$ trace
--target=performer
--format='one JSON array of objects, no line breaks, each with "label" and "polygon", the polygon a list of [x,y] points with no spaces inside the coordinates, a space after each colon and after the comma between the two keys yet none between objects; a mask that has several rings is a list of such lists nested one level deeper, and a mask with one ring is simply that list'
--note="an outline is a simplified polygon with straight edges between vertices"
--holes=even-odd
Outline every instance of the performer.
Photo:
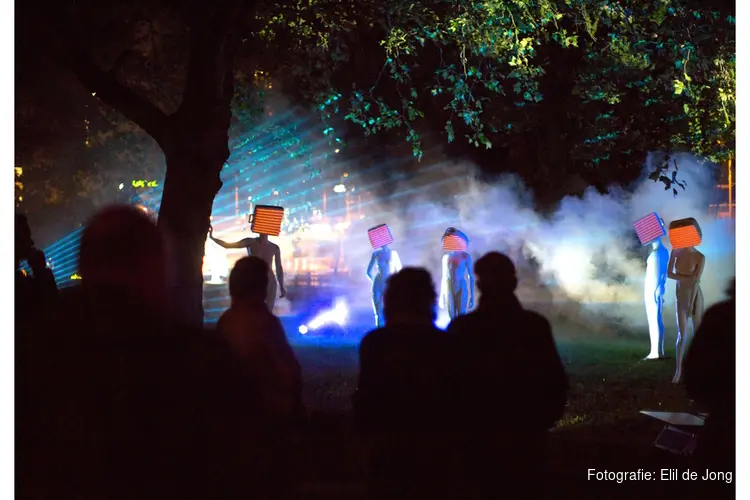
[{"label": "performer", "polygon": [[442,239],[443,250],[447,252],[442,259],[442,273],[441,288],[439,304],[441,309],[447,308],[451,319],[458,317],[474,306],[474,280],[472,259],[466,251],[469,243],[469,238],[462,232],[450,226],[445,232]]},{"label": "performer", "polygon": [[[281,218],[278,219],[278,226],[275,220],[271,221],[271,225],[276,227],[269,228],[266,211],[275,212],[279,210],[284,211],[279,207],[267,207],[258,205],[249,221],[252,223],[251,230],[261,234],[256,238],[246,238],[234,243],[228,243],[213,236],[213,228],[209,227],[209,238],[220,246],[226,249],[246,249],[249,256],[259,257],[267,263],[269,270],[269,280],[266,301],[269,311],[273,312],[275,304],[277,289],[277,278],[280,292],[279,298],[283,298],[287,295],[284,286],[284,276],[279,246],[269,241],[269,232],[276,236],[280,235],[280,226]],[[272,269],[272,263],[275,268],[275,275]]]},{"label": "performer", "polygon": [[[702,235],[700,227],[695,219],[689,218],[670,222],[669,234],[673,249],[671,253],[668,265],[668,278],[676,280],[676,316],[678,329],[676,347],[676,371],[672,381],[675,385],[681,381],[684,358],[694,331],[698,329],[704,312],[704,301],[700,283],[705,264],[705,256],[694,247],[701,243]],[[689,329],[688,321],[692,321],[692,329]]]},{"label": "performer", "polygon": [[645,359],[664,359],[664,334],[663,309],[665,288],[667,276],[669,253],[661,239],[666,233],[663,220],[654,212],[640,219],[633,224],[635,230],[642,244],[650,246],[650,251],[646,263],[646,273],[644,283],[644,300],[648,324],[651,349]]},{"label": "performer", "polygon": [[383,299],[387,281],[390,276],[398,272],[402,269],[402,264],[397,251],[391,250],[389,246],[393,241],[389,228],[384,224],[368,229],[368,235],[374,250],[367,268],[366,274],[371,283],[372,301],[377,329],[385,326],[385,321],[383,311]]}]

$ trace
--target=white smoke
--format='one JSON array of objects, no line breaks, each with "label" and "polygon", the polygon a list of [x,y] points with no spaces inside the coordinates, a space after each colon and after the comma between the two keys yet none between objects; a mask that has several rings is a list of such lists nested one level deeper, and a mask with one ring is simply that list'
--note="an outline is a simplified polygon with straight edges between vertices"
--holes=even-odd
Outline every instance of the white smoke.
[{"label": "white smoke", "polygon": [[[550,301],[575,305],[576,310],[624,323],[629,327],[646,325],[642,307],[633,307],[641,303],[646,254],[631,251],[636,238],[631,223],[651,212],[657,212],[666,222],[687,217],[697,218],[703,232],[703,242],[699,249],[707,258],[702,284],[707,305],[722,299],[728,282],[734,275],[734,227],[729,221],[716,219],[707,212],[714,195],[716,168],[702,163],[690,155],[682,154],[675,157],[685,189],[678,188],[677,197],[661,183],[648,179],[654,156],[650,156],[638,181],[627,188],[613,187],[603,194],[591,188],[581,197],[564,197],[552,214],[542,215],[534,209],[533,195],[516,176],[508,176],[490,185],[475,179],[476,168],[466,163],[447,163],[422,166],[421,172],[408,181],[402,181],[393,196],[364,207],[367,217],[354,229],[346,241],[347,259],[355,275],[362,275],[363,284],[362,304],[369,302],[364,271],[372,251],[366,235],[367,227],[388,223],[395,239],[392,248],[398,251],[405,266],[427,267],[438,284],[440,278],[441,236],[446,227],[455,226],[471,237],[470,252],[475,259],[488,251],[499,250],[518,260],[522,246],[539,261],[542,277],[557,284],[544,298],[537,296],[541,289],[521,281],[519,294],[525,302]],[[667,286],[665,319],[674,302],[674,283],[669,280]],[[670,249],[666,236],[663,243]]]}]

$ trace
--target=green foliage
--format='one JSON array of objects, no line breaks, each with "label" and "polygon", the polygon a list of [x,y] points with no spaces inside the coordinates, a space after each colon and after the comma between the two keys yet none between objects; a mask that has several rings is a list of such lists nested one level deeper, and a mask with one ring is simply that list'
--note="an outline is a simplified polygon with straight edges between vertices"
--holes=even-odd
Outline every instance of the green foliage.
[{"label": "green foliage", "polygon": [[[267,20],[261,33],[270,40],[285,32],[300,64],[290,73],[306,82],[305,94],[316,103],[328,130],[338,115],[362,128],[365,135],[402,128],[417,157],[421,156],[420,120],[427,118],[444,123],[445,138],[449,142],[462,135],[471,145],[489,148],[499,139],[529,128],[523,121],[543,100],[539,82],[557,75],[547,75],[552,45],[574,53],[577,74],[573,98],[580,102],[579,125],[589,139],[581,141],[572,155],[593,167],[623,152],[658,149],[691,151],[716,162],[734,154],[735,101],[734,17],[684,0],[664,0],[611,2],[604,0],[523,0],[388,2],[344,2],[329,0],[299,2],[294,8],[278,8]],[[380,71],[369,78],[364,70],[340,75],[345,67],[361,68],[360,57],[381,61]],[[377,37],[377,44],[369,44],[365,55],[354,48],[369,37]]]}]

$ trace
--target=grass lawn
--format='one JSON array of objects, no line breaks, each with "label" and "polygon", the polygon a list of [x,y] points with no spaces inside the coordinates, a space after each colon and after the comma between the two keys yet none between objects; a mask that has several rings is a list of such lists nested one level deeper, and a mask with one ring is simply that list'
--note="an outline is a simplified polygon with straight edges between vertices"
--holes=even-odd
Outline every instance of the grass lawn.
[{"label": "grass lawn", "polygon": [[[642,361],[648,349],[648,338],[625,338],[621,335],[583,334],[556,327],[558,348],[567,368],[571,387],[568,406],[564,416],[552,434],[549,453],[550,472],[539,477],[547,483],[551,498],[630,498],[697,493],[692,498],[725,498],[715,493],[698,495],[695,483],[655,481],[624,484],[609,482],[596,483],[587,481],[587,470],[635,471],[641,468],[658,473],[663,468],[678,468],[681,472],[692,465],[686,459],[656,449],[652,445],[662,427],[661,423],[640,414],[640,410],[698,412],[681,388],[671,384],[674,367],[674,331],[668,331],[666,341],[668,360]],[[349,399],[356,386],[357,370],[357,343],[344,345],[317,344],[297,345],[295,349],[303,367],[306,402],[315,422],[311,434],[299,443],[297,457],[299,469],[312,497],[319,498],[311,492],[318,491],[321,498],[359,498],[364,479],[363,454],[351,422]]]}]

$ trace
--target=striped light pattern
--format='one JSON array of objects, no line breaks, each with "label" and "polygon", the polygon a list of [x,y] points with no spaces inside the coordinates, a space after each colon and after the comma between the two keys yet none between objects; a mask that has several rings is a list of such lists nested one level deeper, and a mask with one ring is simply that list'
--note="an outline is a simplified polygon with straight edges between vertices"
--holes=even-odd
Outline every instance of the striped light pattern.
[{"label": "striped light pattern", "polygon": [[252,232],[259,234],[263,234],[273,236],[279,236],[284,215],[284,210],[282,207],[263,205],[256,205],[254,210],[251,227]]},{"label": "striped light pattern", "polygon": [[388,224],[382,224],[369,229],[368,230],[368,235],[373,249],[377,249],[390,244],[394,241],[391,233],[387,225]]},{"label": "striped light pattern", "polygon": [[669,228],[669,237],[671,245],[673,249],[678,249],[697,246],[701,244],[702,240],[702,232],[698,223],[694,218],[685,218],[670,223]]},{"label": "striped light pattern", "polygon": [[642,245],[645,245],[665,235],[666,234],[666,230],[661,220],[656,212],[653,212],[636,221],[633,226]]},{"label": "striped light pattern", "polygon": [[443,250],[447,252],[458,251],[466,251],[468,247],[468,242],[463,238],[455,234],[448,234],[443,237],[442,244]]}]

